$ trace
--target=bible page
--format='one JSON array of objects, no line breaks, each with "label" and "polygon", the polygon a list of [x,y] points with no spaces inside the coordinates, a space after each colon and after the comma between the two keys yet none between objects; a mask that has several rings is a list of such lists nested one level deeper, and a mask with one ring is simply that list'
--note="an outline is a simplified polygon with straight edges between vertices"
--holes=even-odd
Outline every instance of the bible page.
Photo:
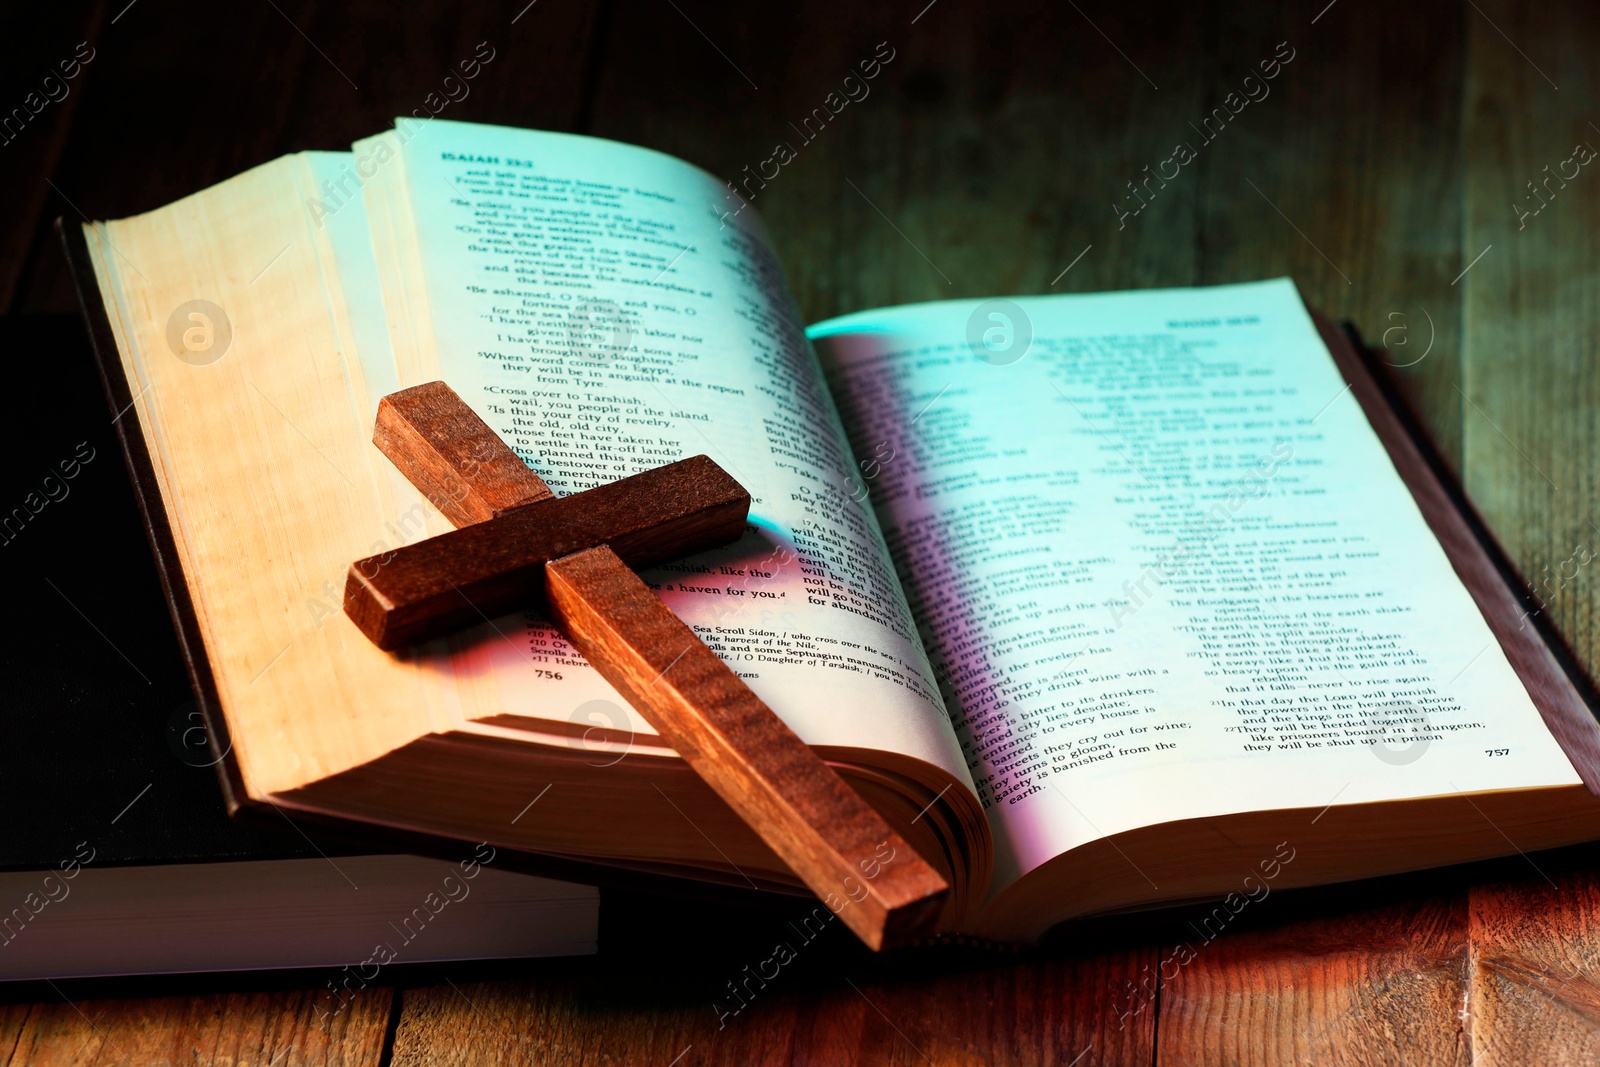
[{"label": "bible page", "polygon": [[997,889],[1054,856],[1101,836],[1179,818],[1578,782],[1341,377],[1290,281],[1210,288],[936,303],[866,312],[811,327],[857,455],[876,457],[870,493],[934,667],[948,680],[947,703],[995,836]]},{"label": "bible page", "polygon": [[[809,744],[897,751],[970,781],[873,514],[853,488],[854,461],[771,245],[753,212],[738,212],[722,183],[688,164],[653,151],[592,138],[434,120],[411,123],[355,146],[402,387],[442,378],[561,496],[697,454],[707,454],[749,490],[754,501],[745,538],[734,546],[654,569],[644,576],[670,606]],[[532,614],[487,622],[440,661],[466,683],[489,684],[503,713],[534,722],[648,739],[655,732],[550,626]]]}]

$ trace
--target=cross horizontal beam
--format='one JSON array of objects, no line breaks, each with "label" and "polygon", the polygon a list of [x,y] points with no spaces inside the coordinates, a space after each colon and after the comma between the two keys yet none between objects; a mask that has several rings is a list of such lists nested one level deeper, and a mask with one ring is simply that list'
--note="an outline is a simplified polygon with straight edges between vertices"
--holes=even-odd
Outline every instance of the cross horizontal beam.
[{"label": "cross horizontal beam", "polygon": [[489,519],[352,563],[347,578],[344,609],[360,630],[386,651],[439,636],[498,615],[544,602],[547,562],[599,545],[608,545],[629,568],[643,568],[731,543],[743,535],[750,504],[750,494],[710,458],[698,455],[576,494],[516,506]]}]

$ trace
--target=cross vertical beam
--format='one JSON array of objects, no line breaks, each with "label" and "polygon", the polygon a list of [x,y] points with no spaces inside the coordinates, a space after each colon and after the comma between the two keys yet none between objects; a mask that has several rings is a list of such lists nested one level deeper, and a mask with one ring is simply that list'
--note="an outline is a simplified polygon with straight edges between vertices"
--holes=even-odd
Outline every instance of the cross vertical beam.
[{"label": "cross vertical beam", "polygon": [[[928,933],[949,893],[945,880],[657,597],[629,566],[664,561],[735,540],[742,534],[750,496],[706,457],[695,457],[560,500],[442,381],[393,393],[381,401],[374,442],[460,529],[351,566],[345,610],[368,636],[385,648],[431,636],[535,596],[568,639],[802,880],[874,950],[908,942]],[[449,589],[467,606],[450,605]]]}]

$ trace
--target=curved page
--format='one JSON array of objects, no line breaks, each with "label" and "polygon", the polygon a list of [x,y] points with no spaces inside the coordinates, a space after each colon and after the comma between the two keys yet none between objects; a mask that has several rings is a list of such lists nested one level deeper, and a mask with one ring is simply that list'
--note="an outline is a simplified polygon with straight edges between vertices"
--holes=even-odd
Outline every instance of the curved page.
[{"label": "curved page", "polygon": [[952,714],[996,839],[995,891],[1052,857],[1102,836],[1180,818],[1574,783],[1578,781],[1339,374],[1292,284],[1285,280],[1205,289],[937,303],[856,314],[812,327],[858,450],[886,455],[873,499],[933,661],[953,680]]},{"label": "curved page", "polygon": [[[692,455],[708,454],[755,497],[748,533],[737,545],[650,572],[646,579],[802,738],[813,745],[894,752],[941,768],[959,781],[970,782],[873,515],[852,490],[853,460],[772,248],[751,212],[724,219],[725,188],[700,170],[657,152],[590,138],[434,120],[405,124],[354,149],[372,222],[402,386],[443,378],[561,495]],[[508,720],[546,730],[598,730],[645,743],[654,732],[551,627],[531,616],[489,621],[436,661],[467,685],[490,686]]]}]

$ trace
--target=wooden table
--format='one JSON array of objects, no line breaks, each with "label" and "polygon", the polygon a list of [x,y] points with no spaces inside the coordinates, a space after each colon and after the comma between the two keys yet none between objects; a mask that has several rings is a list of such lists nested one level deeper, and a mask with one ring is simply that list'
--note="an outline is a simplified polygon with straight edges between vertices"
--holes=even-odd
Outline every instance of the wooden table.
[{"label": "wooden table", "polygon": [[[1314,304],[1388,342],[1402,383],[1515,562],[1539,584],[1581,661],[1597,663],[1596,575],[1568,561],[1600,536],[1591,513],[1600,389],[1600,175],[1585,167],[1534,216],[1530,188],[1584,141],[1600,146],[1600,8],[1574,0],[1404,4],[1314,0],[1241,13],[1232,4],[1131,4],[839,3],[802,14],[700,0],[483,4],[430,0],[397,19],[374,0],[332,13],[292,0],[216,8],[168,0],[111,0],[84,11],[26,5],[0,16],[6,109],[83,39],[96,49],[67,98],[44,109],[0,154],[0,311],[70,311],[69,283],[46,226],[55,214],[115,217],[149,209],[293,149],[343,147],[415,108],[481,40],[497,55],[446,117],[580,131],[660,147],[732,179],[788,139],[799,153],[758,196],[808,318],[921,299],[1221,282],[1291,274]],[[600,959],[400,973],[400,988],[367,991],[330,1029],[315,1024],[313,979],[188,980],[0,1006],[0,1055],[33,1064],[845,1063],[1270,1064],[1595,1063],[1600,1050],[1600,851],[1576,851],[1268,899],[1145,1000],[1137,992],[1184,927],[1183,914],[1077,927],[1025,958],[948,954],[875,961],[842,940],[816,946],[721,1031],[711,1005],[726,981],[769,952],[777,919],[752,915],[708,942],[718,913],[657,901],[610,899]],[[1283,41],[1294,57],[1146,206],[1118,225],[1131,180],[1141,180]],[[793,128],[881,41],[895,52],[871,91],[802,147]]]}]

